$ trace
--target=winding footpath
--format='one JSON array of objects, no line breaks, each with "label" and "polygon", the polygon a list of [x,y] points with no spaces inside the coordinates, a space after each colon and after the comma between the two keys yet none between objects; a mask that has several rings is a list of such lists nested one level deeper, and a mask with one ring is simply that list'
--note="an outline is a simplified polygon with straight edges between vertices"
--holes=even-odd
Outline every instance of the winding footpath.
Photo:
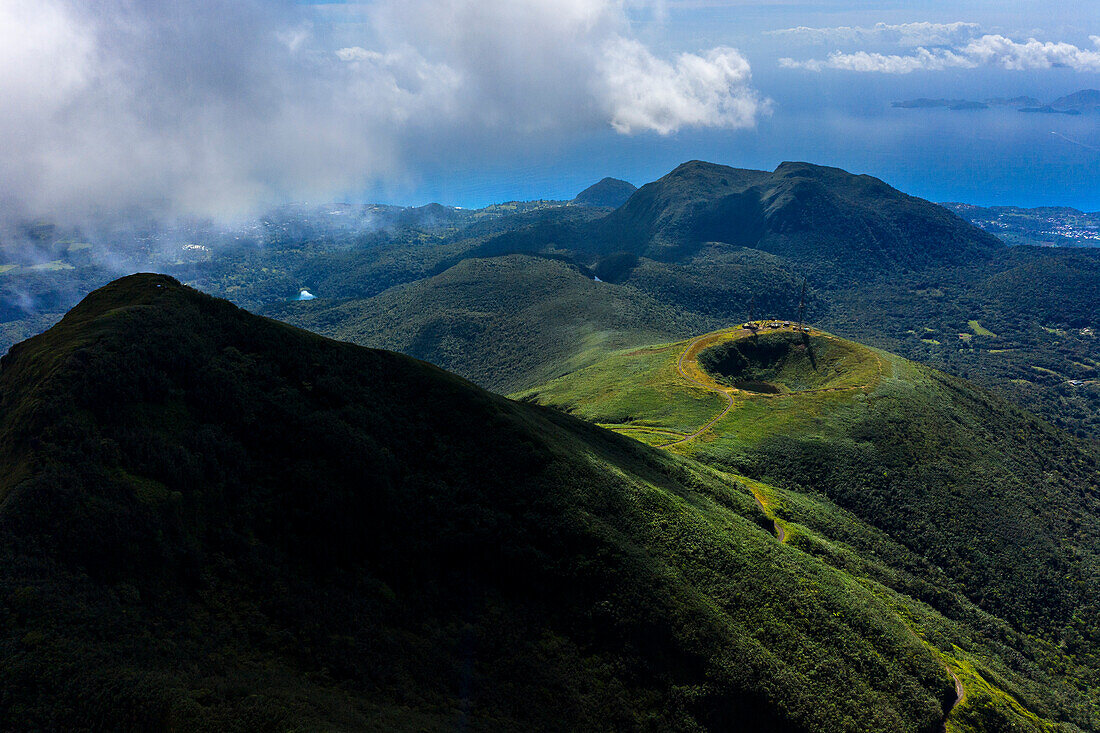
[{"label": "winding footpath", "polygon": [[751,489],[755,502],[768,518],[770,518],[773,524],[773,529],[776,537],[780,543],[784,543],[786,538],[786,530],[770,511],[756,490]]},{"label": "winding footpath", "polygon": [[659,446],[661,448],[666,448],[689,441],[697,437],[709,429],[727,415],[734,405],[733,395],[725,389],[703,383],[687,373],[684,368],[684,361],[699,343],[714,337],[714,334],[704,334],[689,343],[679,357],[677,363],[677,370],[681,377],[690,382],[709,391],[723,395],[727,403],[725,407],[718,415],[694,432],[679,439]]},{"label": "winding footpath", "polygon": [[958,676],[949,667],[948,672],[954,682],[956,694],[955,700],[945,713],[943,723],[940,729],[941,733],[947,733],[948,728],[947,726],[951,713],[965,700],[966,694],[966,690]]}]

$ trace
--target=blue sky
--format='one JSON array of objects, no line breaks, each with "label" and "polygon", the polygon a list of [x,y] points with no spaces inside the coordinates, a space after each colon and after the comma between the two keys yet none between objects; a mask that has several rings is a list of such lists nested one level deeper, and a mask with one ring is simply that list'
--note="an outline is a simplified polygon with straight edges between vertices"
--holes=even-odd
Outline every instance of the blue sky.
[{"label": "blue sky", "polygon": [[1100,3],[961,0],[950,2],[631,0],[371,0],[367,2],[296,2],[289,0],[102,0],[4,0],[0,5],[0,136],[9,142],[0,153],[0,210],[53,217],[119,211],[240,217],[284,201],[375,201],[476,206],[507,199],[568,198],[605,174],[644,184],[690,158],[769,170],[785,160],[804,160],[872,174],[916,196],[981,204],[1066,205],[1100,211],[1100,115],[1028,115],[1009,109],[965,111],[893,109],[891,101],[920,97],[976,99],[1025,95],[1047,102],[1078,89],[1100,89]]},{"label": "blue sky", "polygon": [[1100,72],[1065,68],[1011,70],[990,66],[895,74],[826,70],[817,73],[779,67],[782,57],[823,58],[835,50],[870,50],[887,54],[905,54],[911,49],[894,43],[817,40],[773,31],[804,26],[815,28],[873,28],[877,24],[974,23],[977,33],[1002,34],[1013,39],[1069,42],[1090,50],[1090,36],[1100,33],[1100,3],[974,2],[707,2],[668,2],[661,18],[636,12],[637,33],[668,53],[724,45],[737,47],[751,63],[754,86],[775,103],[751,130],[686,129],[670,135],[616,135],[594,132],[547,156],[532,150],[482,176],[441,176],[425,185],[419,195],[476,204],[502,198],[565,197],[603,175],[623,177],[638,185],[659,177],[684,159],[705,159],[741,167],[771,169],[784,160],[805,160],[875,175],[908,192],[937,201],[963,201],[987,205],[1066,205],[1100,211],[1100,116],[1025,115],[1009,108],[970,112],[891,110],[892,101],[922,97],[980,99],[1031,95],[1046,102],[1082,88],[1100,89]]}]

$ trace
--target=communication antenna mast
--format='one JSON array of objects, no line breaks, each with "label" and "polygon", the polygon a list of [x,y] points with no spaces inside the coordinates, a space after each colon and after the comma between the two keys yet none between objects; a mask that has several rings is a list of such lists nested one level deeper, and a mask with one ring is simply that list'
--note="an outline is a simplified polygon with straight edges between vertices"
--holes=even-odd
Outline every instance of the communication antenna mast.
[{"label": "communication antenna mast", "polygon": [[755,321],[756,313],[756,297],[754,292],[751,299],[749,323],[747,325],[755,344],[757,339],[758,329]]},{"label": "communication antenna mast", "polygon": [[803,322],[805,305],[806,285],[806,279],[804,279],[802,285],[799,306],[798,329],[801,333],[803,330]]}]

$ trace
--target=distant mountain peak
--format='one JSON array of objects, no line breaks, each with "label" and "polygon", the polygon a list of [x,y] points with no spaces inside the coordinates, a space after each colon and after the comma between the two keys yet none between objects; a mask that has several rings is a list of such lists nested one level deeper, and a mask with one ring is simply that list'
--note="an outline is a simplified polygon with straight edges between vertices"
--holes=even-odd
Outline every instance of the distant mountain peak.
[{"label": "distant mountain peak", "polygon": [[593,206],[616,208],[626,202],[637,189],[634,185],[624,180],[606,177],[600,181],[586,188],[574,198],[572,203],[576,205]]},{"label": "distant mountain peak", "polygon": [[705,161],[695,159],[681,163],[667,175],[675,175],[697,170],[711,170],[728,169],[732,168],[731,166]]},{"label": "distant mountain peak", "polygon": [[689,256],[704,242],[721,242],[735,246],[750,247],[794,259],[815,267],[828,263],[846,276],[858,271],[892,271],[899,268],[981,259],[1002,245],[995,238],[931,203],[906,195],[873,176],[853,174],[838,168],[797,161],[784,161],[772,172],[741,169],[700,161],[689,161],[635,193],[630,200],[600,224],[609,252],[619,250],[669,261]]},{"label": "distant mountain peak", "polygon": [[836,167],[828,166],[802,161],[784,161],[778,165],[774,171],[774,175],[810,175],[815,176],[823,174],[840,175],[851,177],[857,175]]}]

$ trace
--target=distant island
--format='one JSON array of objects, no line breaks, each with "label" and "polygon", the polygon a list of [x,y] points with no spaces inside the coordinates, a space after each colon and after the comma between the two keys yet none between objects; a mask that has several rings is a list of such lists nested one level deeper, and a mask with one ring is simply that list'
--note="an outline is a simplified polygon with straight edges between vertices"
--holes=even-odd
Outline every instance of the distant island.
[{"label": "distant island", "polygon": [[1023,107],[1034,107],[1041,106],[1042,102],[1037,98],[1025,96],[1019,96],[1011,98],[993,98],[986,100],[987,105],[992,106]]},{"label": "distant island", "polygon": [[1021,96],[1010,98],[992,98],[980,101],[961,99],[943,99],[922,98],[892,102],[892,107],[902,109],[925,109],[944,108],[952,111],[983,110],[993,107],[1002,107],[1015,108],[1021,112],[1039,114],[1057,114],[1076,115],[1100,111],[1100,91],[1089,89],[1079,91],[1059,98],[1047,104],[1043,104],[1040,100],[1033,97]]},{"label": "distant island", "polygon": [[1022,108],[1018,111],[1026,113],[1053,114],[1080,115],[1081,111],[1078,109],[1058,109],[1051,105],[1044,105],[1042,106]]},{"label": "distant island", "polygon": [[1075,109],[1082,112],[1089,111],[1100,111],[1100,90],[1087,89],[1089,90],[1082,90],[1055,100],[1050,106],[1056,109]]}]

